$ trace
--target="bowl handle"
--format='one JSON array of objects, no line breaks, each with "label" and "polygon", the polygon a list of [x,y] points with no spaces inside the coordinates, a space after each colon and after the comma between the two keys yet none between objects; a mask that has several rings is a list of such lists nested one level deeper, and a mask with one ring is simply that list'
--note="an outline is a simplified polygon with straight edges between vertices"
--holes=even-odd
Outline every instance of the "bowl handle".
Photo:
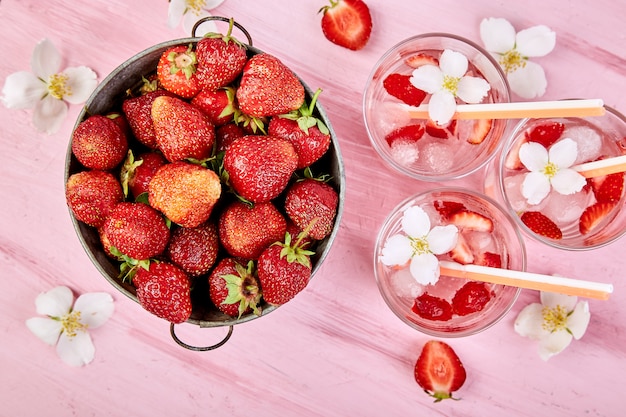
[{"label": "bowl handle", "polygon": [[231,23],[239,29],[246,37],[248,41],[248,46],[253,46],[252,38],[248,31],[240,24],[235,21],[231,18],[230,19],[225,17],[217,16],[207,16],[197,21],[194,25],[191,32],[192,37],[198,37],[196,33],[199,26],[203,23],[207,21],[217,20],[226,22]]},{"label": "bowl handle", "polygon": [[201,347],[192,346],[185,343],[179,339],[175,332],[175,324],[171,322],[170,327],[170,333],[175,342],[182,347],[194,351],[207,351],[216,349],[225,344],[230,338],[232,334],[233,330],[233,325],[230,325],[227,335],[221,341],[214,345]]}]

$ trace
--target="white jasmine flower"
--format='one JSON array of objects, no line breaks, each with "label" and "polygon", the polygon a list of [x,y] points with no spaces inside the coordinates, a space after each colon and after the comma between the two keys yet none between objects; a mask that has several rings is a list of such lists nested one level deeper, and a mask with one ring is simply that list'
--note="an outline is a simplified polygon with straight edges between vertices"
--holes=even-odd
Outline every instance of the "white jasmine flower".
[{"label": "white jasmine flower", "polygon": [[511,90],[522,98],[530,99],[541,96],[545,93],[547,82],[544,70],[539,64],[530,61],[529,58],[545,56],[554,49],[556,41],[556,34],[549,27],[542,25],[534,26],[516,33],[511,23],[502,18],[486,18],[481,21],[480,28],[480,35],[485,48],[494,55],[506,74]]},{"label": "white jasmine flower", "polygon": [[57,354],[63,361],[72,366],[81,366],[89,363],[93,360],[95,348],[87,330],[99,327],[110,318],[114,310],[113,298],[108,293],[86,293],[79,296],[73,306],[74,297],[72,292],[68,287],[58,286],[47,292],[41,293],[35,300],[37,313],[48,316],[31,318],[26,321],[27,327],[39,338],[51,346],[56,345]]},{"label": "white jasmine flower", "polygon": [[553,144],[549,151],[541,144],[534,142],[527,142],[520,147],[519,154],[520,161],[530,172],[526,174],[522,184],[522,194],[530,204],[539,204],[549,193],[552,187],[562,195],[569,195],[580,191],[586,183],[586,179],[578,172],[570,168],[575,162],[577,155],[577,143],[568,137]]},{"label": "white jasmine flower", "polygon": [[547,292],[540,292],[541,303],[532,303],[525,307],[519,314],[514,324],[515,331],[522,336],[539,341],[539,353],[541,358],[546,361],[551,357],[561,352],[571,343],[572,339],[578,340],[584,335],[590,320],[588,301],[577,302],[577,297]]},{"label": "white jasmine flower", "polygon": [[[192,29],[196,22],[203,18],[211,16],[210,10],[220,5],[225,0],[170,0],[168,11],[168,27],[173,28],[178,26],[182,20],[184,31],[191,35]],[[216,32],[217,28],[214,22],[206,22],[199,26],[196,32],[197,36],[202,36],[206,33],[211,32]]]},{"label": "white jasmine flower", "polygon": [[33,123],[38,130],[51,134],[56,133],[60,128],[68,110],[66,102],[72,104],[77,104],[85,102],[96,87],[98,82],[94,71],[84,66],[76,67],[69,67],[60,72],[61,56],[51,41],[44,39],[35,46],[31,61],[32,73],[24,71],[11,74],[6,78],[0,99],[7,108],[14,109],[34,108]]},{"label": "white jasmine flower", "polygon": [[480,103],[490,89],[489,83],[482,78],[465,75],[468,69],[468,61],[466,56],[458,52],[450,50],[444,50],[439,60],[439,66],[429,64],[421,66],[413,71],[410,81],[415,87],[432,95],[429,101],[429,117],[439,125],[445,125],[450,121],[456,110],[456,97],[467,103]]},{"label": "white jasmine flower", "polygon": [[441,255],[453,249],[457,242],[458,236],[458,228],[453,225],[431,227],[430,219],[424,210],[418,206],[413,206],[405,210],[401,223],[404,234],[397,234],[388,238],[382,250],[380,261],[386,266],[405,266],[410,260],[410,273],[419,284],[426,285],[436,283],[440,275],[439,262],[435,255]]}]

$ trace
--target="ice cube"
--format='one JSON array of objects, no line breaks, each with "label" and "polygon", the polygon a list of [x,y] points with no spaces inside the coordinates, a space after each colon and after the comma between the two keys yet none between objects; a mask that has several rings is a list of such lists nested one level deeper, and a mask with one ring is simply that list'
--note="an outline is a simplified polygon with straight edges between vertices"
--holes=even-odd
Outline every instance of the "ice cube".
[{"label": "ice cube", "polygon": [[577,222],[585,209],[593,201],[593,194],[584,190],[570,195],[564,195],[552,190],[546,199],[546,203],[541,212],[551,219],[561,228],[573,222]]},{"label": "ice cube", "polygon": [[379,124],[377,128],[382,132],[390,132],[400,126],[408,125],[411,121],[411,118],[403,104],[393,101],[383,101],[378,106],[376,118],[378,120]]},{"label": "ice cube", "polygon": [[473,231],[465,233],[466,240],[472,249],[475,257],[480,254],[486,252],[496,252],[496,246],[491,232]]},{"label": "ice cube", "polygon": [[415,280],[408,267],[395,270],[391,275],[390,280],[392,287],[398,296],[412,300],[421,295],[424,291],[424,287]]},{"label": "ice cube", "polygon": [[426,169],[436,173],[444,173],[452,167],[454,163],[454,157],[458,148],[449,144],[444,140],[437,140],[423,144],[420,157],[425,166]]},{"label": "ice cube", "polygon": [[504,187],[506,195],[509,201],[511,207],[514,211],[519,212],[525,211],[529,209],[529,207],[534,207],[528,204],[526,198],[522,194],[522,184],[527,173],[523,173],[504,178]]},{"label": "ice cube", "polygon": [[391,155],[394,160],[403,165],[411,165],[415,163],[419,157],[419,153],[418,142],[414,141],[397,140],[393,142],[390,151]]},{"label": "ice cube", "polygon": [[572,126],[565,129],[562,136],[564,138],[570,138],[577,143],[577,157],[574,163],[576,164],[595,160],[601,156],[602,138],[596,130],[588,126]]}]

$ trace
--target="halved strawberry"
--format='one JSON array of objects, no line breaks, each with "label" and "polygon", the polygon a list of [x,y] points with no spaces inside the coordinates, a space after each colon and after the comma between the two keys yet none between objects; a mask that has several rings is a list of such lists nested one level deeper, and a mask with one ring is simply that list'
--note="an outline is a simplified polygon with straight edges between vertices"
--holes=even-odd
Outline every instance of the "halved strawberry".
[{"label": "halved strawberry", "polygon": [[527,211],[522,214],[520,218],[527,227],[535,233],[556,240],[562,239],[562,232],[558,226],[549,218],[540,212],[536,211]]},{"label": "halved strawberry", "polygon": [[457,212],[450,216],[450,222],[461,229],[485,232],[489,232],[493,231],[493,221],[489,218],[476,212],[468,210],[463,210]]},{"label": "halved strawberry", "polygon": [[419,106],[426,96],[426,92],[415,87],[410,81],[411,76],[397,73],[390,73],[383,81],[383,87],[389,94],[407,104],[413,106]]},{"label": "halved strawberry", "polygon": [[385,136],[385,139],[389,145],[389,146],[393,146],[394,143],[398,141],[405,142],[415,142],[420,139],[423,135],[425,130],[423,124],[413,124],[400,127],[394,130]]},{"label": "halved strawberry", "polygon": [[526,136],[529,141],[536,142],[542,144],[546,148],[547,148],[557,141],[561,136],[565,128],[564,124],[559,122],[552,121],[536,126],[529,131]]},{"label": "halved strawberry", "polygon": [[592,185],[596,199],[599,202],[617,203],[621,199],[624,189],[624,174],[623,172],[606,175],[599,184],[594,181]]},{"label": "halved strawberry", "polygon": [[492,296],[492,291],[488,288],[485,282],[469,281],[457,290],[452,300],[452,304],[453,312],[458,315],[463,316],[476,312],[481,311],[490,300]]},{"label": "halved strawberry", "polygon": [[492,252],[482,252],[475,257],[475,264],[478,265],[499,268],[502,266],[502,260],[500,255]]},{"label": "halved strawberry", "polygon": [[512,146],[507,155],[505,160],[505,164],[504,164],[507,169],[518,170],[524,168],[524,166],[519,157],[519,151],[522,145],[527,142],[527,138],[525,136],[524,138],[517,140]]},{"label": "halved strawberry", "polygon": [[449,253],[450,257],[456,262],[463,264],[470,264],[474,263],[474,255],[468,243],[463,234],[458,234],[457,242],[455,246]]},{"label": "halved strawberry", "polygon": [[424,346],[421,353],[416,362],[414,372],[416,382],[431,396],[438,402],[452,397],[452,393],[461,388],[466,379],[466,372],[462,363],[452,348],[444,342],[436,340],[430,340]]},{"label": "halved strawberry", "polygon": [[581,216],[579,222],[579,229],[581,234],[586,234],[594,230],[612,211],[616,207],[616,203],[606,202],[599,202],[587,207]]},{"label": "halved strawberry", "polygon": [[465,210],[465,206],[459,202],[446,201],[440,200],[435,200],[433,204],[435,208],[444,219],[449,219],[451,215],[461,210]]},{"label": "halved strawberry", "polygon": [[439,126],[437,123],[430,119],[428,119],[425,125],[425,129],[426,133],[433,137],[445,139],[456,134],[457,123],[456,119],[451,120],[446,126]]},{"label": "halved strawberry", "polygon": [[323,13],[321,25],[324,36],[333,43],[351,50],[358,50],[363,48],[369,40],[372,28],[372,18],[368,6],[361,0],[330,0],[330,4],[321,8],[318,13]]},{"label": "halved strawberry", "polygon": [[418,68],[424,65],[430,65],[439,66],[439,62],[438,59],[431,55],[426,54],[422,53],[417,53],[406,58],[405,59],[405,64],[412,68]]},{"label": "halved strawberry", "polygon": [[452,319],[452,307],[448,301],[431,295],[427,293],[424,293],[416,298],[412,307],[412,311],[421,317],[429,320],[440,321],[446,321]]},{"label": "halved strawberry", "polygon": [[471,135],[468,137],[467,141],[472,144],[478,144],[482,143],[487,136],[491,130],[493,125],[493,119],[479,119],[474,121],[474,124]]}]

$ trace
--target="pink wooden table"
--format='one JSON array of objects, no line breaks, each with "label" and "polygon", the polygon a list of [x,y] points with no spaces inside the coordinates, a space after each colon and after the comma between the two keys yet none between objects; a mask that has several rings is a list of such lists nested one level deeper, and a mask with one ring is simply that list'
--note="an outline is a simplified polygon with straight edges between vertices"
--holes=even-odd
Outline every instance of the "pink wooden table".
[{"label": "pink wooden table", "polygon": [[[2,342],[0,346],[0,415],[5,416],[195,416],[220,415],[341,416],[622,416],[626,410],[622,397],[626,379],[626,329],[625,240],[587,254],[569,254],[527,242],[529,270],[613,283],[616,290],[609,301],[590,301],[591,321],[586,336],[546,363],[537,356],[535,343],[513,332],[513,319],[526,304],[537,301],[537,292],[524,291],[510,314],[496,326],[476,336],[449,341],[467,367],[468,380],[458,394],[463,400],[434,404],[413,381],[413,365],[427,337],[409,328],[388,310],[377,289],[372,270],[372,253],[376,233],[389,210],[409,195],[435,186],[402,178],[385,166],[370,146],[362,120],[361,95],[372,66],[389,47],[411,35],[432,31],[451,32],[480,42],[478,26],[483,17],[505,17],[519,29],[542,23],[557,31],[557,49],[539,61],[547,71],[549,84],[545,99],[600,97],[609,105],[626,112],[626,10],[618,0],[529,1],[525,2],[369,0],[375,27],[368,47],[356,53],[330,44],[321,33],[317,12],[325,0],[258,0],[254,2],[227,0],[212,13],[235,18],[251,32],[256,47],[277,55],[313,88],[323,88],[322,103],[328,112],[343,152],[348,179],[344,217],[333,250],[306,290],[293,301],[263,319],[236,326],[230,342],[213,352],[197,353],[180,348],[169,336],[169,324],[152,316],[113,289],[92,266],[73,231],[64,198],[63,171],[67,142],[80,106],[73,106],[60,132],[51,136],[37,133],[31,123],[31,111],[0,109],[0,307]],[[0,4],[0,81],[18,70],[28,70],[32,47],[46,36],[56,44],[65,60],[63,66],[88,65],[103,78],[120,63],[157,42],[189,36],[181,28],[166,27],[167,1],[2,0]],[[91,333],[96,346],[95,361],[83,368],[70,368],[28,331],[23,321],[35,315],[34,300],[37,294],[58,285],[68,285],[77,292],[108,291],[114,295],[116,311],[111,321]],[[224,336],[226,328],[204,329],[182,324],[178,334],[190,344],[213,344]],[[482,178],[476,174],[460,183],[478,189]]]}]

